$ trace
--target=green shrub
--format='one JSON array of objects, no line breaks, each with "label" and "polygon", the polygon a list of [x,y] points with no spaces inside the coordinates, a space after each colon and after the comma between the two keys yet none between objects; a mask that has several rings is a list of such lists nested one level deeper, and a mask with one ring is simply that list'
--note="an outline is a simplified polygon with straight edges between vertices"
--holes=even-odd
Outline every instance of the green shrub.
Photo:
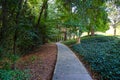
[{"label": "green shrub", "polygon": [[19,58],[19,56],[17,55],[10,54],[0,60],[0,64],[1,68],[7,70],[11,70],[11,67],[15,67],[13,66]]},{"label": "green shrub", "polygon": [[82,39],[81,44],[77,44],[72,46],[73,50],[80,54],[80,55],[84,57],[84,61],[85,60],[90,63],[90,65],[92,69],[93,70],[97,72],[101,75],[103,80],[107,79],[114,80],[119,80],[120,78],[120,61],[119,63],[120,59],[120,42],[119,44],[120,39],[119,39],[116,37],[110,37],[112,36],[106,37],[108,36],[104,36],[102,37],[93,37],[89,38],[91,37],[87,38],[87,37]]},{"label": "green shrub", "polygon": [[39,37],[35,32],[30,31],[26,31],[22,33],[19,37],[17,41],[17,46],[18,50],[17,48],[18,53],[22,54],[23,55],[27,53],[32,50],[33,50],[34,47],[41,44],[40,42],[40,38]]},{"label": "green shrub", "polygon": [[0,65],[2,69],[9,70],[11,69],[12,62],[8,59],[7,58],[2,60],[1,59]]},{"label": "green shrub", "polygon": [[64,41],[62,43],[69,46],[75,44],[76,44],[76,40],[74,39],[70,40]]},{"label": "green shrub", "polygon": [[0,70],[0,80],[29,80],[30,76],[28,73],[28,70],[24,71],[16,70]]}]

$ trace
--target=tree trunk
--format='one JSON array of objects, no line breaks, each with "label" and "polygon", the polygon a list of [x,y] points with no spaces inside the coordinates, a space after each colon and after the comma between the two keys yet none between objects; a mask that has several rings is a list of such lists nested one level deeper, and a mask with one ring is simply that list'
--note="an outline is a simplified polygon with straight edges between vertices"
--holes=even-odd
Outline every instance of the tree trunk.
[{"label": "tree trunk", "polygon": [[88,31],[88,36],[90,36],[90,31]]},{"label": "tree trunk", "polygon": [[15,21],[16,25],[15,26],[15,30],[13,38],[13,53],[16,54],[16,44],[18,31],[18,27],[17,26],[19,21],[19,17],[23,4],[22,6],[23,0],[20,0],[18,4],[18,11],[16,15],[16,20]]},{"label": "tree trunk", "polygon": [[4,36],[5,33],[6,28],[7,30],[7,15],[8,17],[7,12],[7,0],[2,0],[2,28],[0,30],[0,41],[4,38],[5,34]]},{"label": "tree trunk", "polygon": [[17,35],[17,29],[15,29],[15,31],[13,39],[13,54],[16,54],[16,47]]},{"label": "tree trunk", "polygon": [[[13,54],[17,55],[16,54],[16,43],[18,35],[18,27],[17,26],[19,22],[19,18],[21,10],[23,5],[21,4],[23,4],[23,0],[20,0],[18,3],[18,11],[16,15],[15,26],[15,30],[13,38]],[[14,61],[12,68],[13,69],[15,69],[15,63]]]},{"label": "tree trunk", "polygon": [[40,22],[42,15],[42,14],[47,4],[48,0],[44,0],[41,10],[39,14],[39,15],[36,26],[35,25],[36,29],[37,31],[38,29],[39,24],[40,26]]},{"label": "tree trunk", "polygon": [[67,28],[65,28],[64,35],[64,41],[68,40],[67,39]]},{"label": "tree trunk", "polygon": [[80,37],[82,33],[81,29],[80,31],[79,29],[79,33],[77,42],[78,44],[81,43]]},{"label": "tree trunk", "polygon": [[[42,33],[43,37],[42,39],[44,40],[42,40],[44,45],[45,43],[49,42],[47,40],[46,27],[48,26],[44,25],[43,28],[43,35]],[[46,3],[44,10],[44,15],[45,23],[47,18],[48,13],[47,9],[48,11],[48,3],[46,1],[45,5]]]},{"label": "tree trunk", "polygon": [[95,28],[91,27],[91,36],[94,36],[95,34],[94,29]]},{"label": "tree trunk", "polygon": [[67,32],[65,30],[64,35],[64,41],[68,40],[67,39]]},{"label": "tree trunk", "polygon": [[78,44],[82,42],[81,41],[80,37],[78,37],[77,42]]},{"label": "tree trunk", "polygon": [[114,28],[114,36],[116,36],[116,28]]}]

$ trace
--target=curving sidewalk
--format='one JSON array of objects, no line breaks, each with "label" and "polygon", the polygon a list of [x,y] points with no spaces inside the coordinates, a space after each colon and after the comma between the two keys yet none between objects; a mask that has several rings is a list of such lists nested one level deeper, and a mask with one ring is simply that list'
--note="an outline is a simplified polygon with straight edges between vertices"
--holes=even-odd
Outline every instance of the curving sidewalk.
[{"label": "curving sidewalk", "polygon": [[92,80],[92,79],[89,74],[88,72],[83,65],[71,50],[66,46],[60,43],[56,43],[58,47],[58,53],[57,60],[54,73],[53,78],[52,80]]}]

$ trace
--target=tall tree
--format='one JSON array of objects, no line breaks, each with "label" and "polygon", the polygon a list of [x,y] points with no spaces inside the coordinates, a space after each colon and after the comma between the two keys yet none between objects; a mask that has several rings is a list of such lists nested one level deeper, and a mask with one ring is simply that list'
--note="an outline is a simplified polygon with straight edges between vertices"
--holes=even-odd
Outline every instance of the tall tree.
[{"label": "tall tree", "polygon": [[[44,19],[46,21],[46,18],[47,18],[48,0],[44,0],[41,9],[40,10],[39,16],[36,24],[36,30],[40,30],[40,32],[42,37],[42,43],[44,44],[44,43],[46,43],[46,26],[45,25],[44,26],[40,24],[41,23],[42,14],[44,13]],[[39,29],[39,28],[41,28]],[[41,29],[41,30],[40,29]]]},{"label": "tall tree", "polygon": [[39,16],[36,24],[36,29],[38,29],[38,27],[39,27],[42,15],[43,12],[47,7],[46,8],[48,0],[44,0],[42,6],[40,10]]},{"label": "tall tree", "polygon": [[116,31],[117,25],[120,21],[120,7],[115,4],[115,1],[109,1],[105,4],[107,5],[107,9],[108,17],[110,21],[110,25],[114,30],[114,35],[116,35]]},{"label": "tall tree", "polygon": [[17,38],[18,34],[17,36],[18,30],[18,26],[17,28],[18,24],[20,15],[23,4],[23,0],[19,0],[21,1],[18,1],[18,9],[17,10],[15,24],[16,22],[15,26],[15,30],[13,38],[13,43],[14,41],[13,46],[13,53],[16,54],[16,42]]}]

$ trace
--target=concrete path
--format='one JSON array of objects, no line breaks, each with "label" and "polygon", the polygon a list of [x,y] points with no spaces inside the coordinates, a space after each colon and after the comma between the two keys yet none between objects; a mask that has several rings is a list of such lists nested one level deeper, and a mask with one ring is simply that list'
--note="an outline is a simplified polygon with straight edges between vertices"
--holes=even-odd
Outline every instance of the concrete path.
[{"label": "concrete path", "polygon": [[58,43],[57,42],[58,50],[57,63],[56,64],[54,73],[53,78],[52,80],[92,80],[92,79],[83,65],[71,50],[66,46],[62,44]]}]

